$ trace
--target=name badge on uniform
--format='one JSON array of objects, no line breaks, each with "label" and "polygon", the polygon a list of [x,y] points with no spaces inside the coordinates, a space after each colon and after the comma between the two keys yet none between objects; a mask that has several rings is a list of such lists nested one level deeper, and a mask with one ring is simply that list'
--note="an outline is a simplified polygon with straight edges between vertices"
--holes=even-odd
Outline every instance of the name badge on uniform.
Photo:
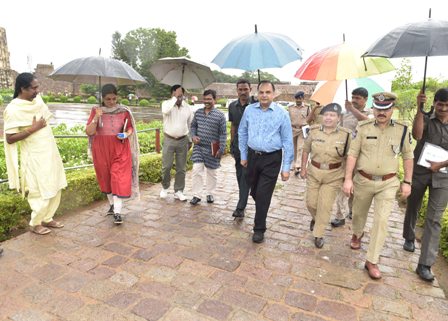
[{"label": "name badge on uniform", "polygon": [[377,139],[377,136],[367,136],[366,139]]}]

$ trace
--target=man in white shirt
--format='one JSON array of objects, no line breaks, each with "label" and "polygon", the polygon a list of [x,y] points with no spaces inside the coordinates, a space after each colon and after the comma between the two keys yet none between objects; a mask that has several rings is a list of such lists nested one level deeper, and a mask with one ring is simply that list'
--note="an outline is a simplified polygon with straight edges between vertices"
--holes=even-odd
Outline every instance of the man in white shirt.
[{"label": "man in white shirt", "polygon": [[183,193],[185,185],[186,163],[188,150],[190,145],[189,130],[193,115],[191,108],[184,100],[184,89],[179,85],[173,85],[171,88],[171,99],[164,101],[162,105],[164,140],[162,154],[162,189],[160,193],[160,198],[166,198],[168,194],[168,190],[171,178],[170,172],[173,164],[174,156],[175,158],[175,166],[176,170],[174,188],[174,198],[183,201],[188,200]]}]

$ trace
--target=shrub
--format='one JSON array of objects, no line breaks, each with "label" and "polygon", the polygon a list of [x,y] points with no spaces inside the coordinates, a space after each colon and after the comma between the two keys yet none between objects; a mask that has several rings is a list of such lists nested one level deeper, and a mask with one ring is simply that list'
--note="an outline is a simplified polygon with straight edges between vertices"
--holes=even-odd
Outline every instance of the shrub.
[{"label": "shrub", "polygon": [[63,95],[61,96],[60,97],[60,102],[65,103],[68,101],[68,97],[64,95]]},{"label": "shrub", "polygon": [[49,101],[49,96],[45,95],[41,96],[41,97],[44,102],[44,103],[48,103]]},{"label": "shrub", "polygon": [[219,99],[217,99],[216,104],[219,104],[224,107],[225,105],[226,107],[227,99],[223,98]]},{"label": "shrub", "polygon": [[140,99],[139,106],[145,107],[149,106],[149,101],[145,99],[142,99],[141,101]]},{"label": "shrub", "polygon": [[48,98],[48,102],[55,102],[55,96],[51,95],[49,95]]},{"label": "shrub", "polygon": [[93,96],[89,96],[87,100],[87,103],[90,104],[95,104],[97,103],[97,99]]},{"label": "shrub", "polygon": [[4,100],[2,95],[0,95],[0,106],[3,105]]},{"label": "shrub", "polygon": [[76,103],[80,103],[81,101],[81,97],[80,96],[76,96],[73,98],[73,102]]},{"label": "shrub", "polygon": [[122,105],[129,106],[130,104],[129,100],[124,98],[125,99],[121,99],[120,104]]}]

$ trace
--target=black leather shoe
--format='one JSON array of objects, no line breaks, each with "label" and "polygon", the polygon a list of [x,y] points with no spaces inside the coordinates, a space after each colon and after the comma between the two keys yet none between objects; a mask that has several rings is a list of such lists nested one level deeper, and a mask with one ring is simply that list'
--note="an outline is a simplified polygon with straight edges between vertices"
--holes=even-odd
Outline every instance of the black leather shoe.
[{"label": "black leather shoe", "polygon": [[264,238],[264,233],[259,231],[255,231],[253,235],[252,240],[255,243],[259,243],[263,242]]},{"label": "black leather shoe", "polygon": [[106,214],[107,215],[114,215],[114,205],[112,205],[114,204],[110,205],[110,207]]},{"label": "black leather shoe", "polygon": [[238,209],[238,208],[233,212],[232,216],[236,218],[243,218],[245,215],[245,213],[244,209]]},{"label": "black leather shoe", "polygon": [[331,225],[334,227],[339,227],[345,225],[345,219],[336,219],[338,218],[334,219],[331,221]]},{"label": "black leather shoe", "polygon": [[347,216],[347,219],[348,217],[351,221],[352,217],[352,212],[351,210]]},{"label": "black leather shoe", "polygon": [[403,245],[403,249],[406,251],[410,252],[414,252],[415,250],[415,246],[414,241],[410,240],[405,240],[405,241]]},{"label": "black leather shoe", "polygon": [[207,195],[206,199],[207,197],[207,203],[213,203],[214,201],[213,195]]},{"label": "black leather shoe", "polygon": [[431,267],[426,265],[418,264],[418,266],[416,270],[416,272],[419,276],[422,279],[426,281],[430,282],[434,280],[434,276],[431,271]]},{"label": "black leather shoe", "polygon": [[123,222],[122,218],[120,214],[114,214],[114,224],[118,224],[117,225],[124,223]]},{"label": "black leather shoe", "polygon": [[310,223],[310,231],[313,231],[314,229],[315,221],[313,218]]},{"label": "black leather shoe", "polygon": [[324,244],[324,239],[321,237],[315,237],[315,239],[314,243],[317,248],[322,248]]},{"label": "black leather shoe", "polygon": [[190,204],[193,205],[197,205],[201,200],[201,199],[195,196],[190,200]]}]

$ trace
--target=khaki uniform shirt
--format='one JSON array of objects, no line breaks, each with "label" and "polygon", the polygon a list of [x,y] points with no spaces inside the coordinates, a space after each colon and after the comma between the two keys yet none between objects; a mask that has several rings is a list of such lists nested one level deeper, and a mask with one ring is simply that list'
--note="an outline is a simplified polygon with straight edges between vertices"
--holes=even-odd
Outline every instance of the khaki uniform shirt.
[{"label": "khaki uniform shirt", "polygon": [[[399,162],[398,156],[401,152],[403,159],[413,159],[413,153],[411,143],[411,135],[409,127],[404,123],[392,120],[386,128],[382,129],[376,125],[376,120],[372,119],[359,122],[357,130],[356,136],[351,145],[348,155],[357,158],[356,169],[361,170],[368,174],[375,175],[384,175],[398,172]],[[406,127],[406,136],[404,137],[402,149],[400,150],[401,141]]]},{"label": "khaki uniform shirt", "polygon": [[314,120],[309,124],[311,125],[318,124],[322,124],[322,120],[323,116],[320,113],[322,109],[325,106],[320,106],[314,110]]},{"label": "khaki uniform shirt", "polygon": [[289,114],[293,131],[293,137],[298,136],[302,131],[301,127],[307,124],[306,119],[309,113],[309,106],[307,106],[303,104],[303,105],[299,107],[298,105],[290,106],[288,109]]},{"label": "khaki uniform shirt", "polygon": [[[344,155],[344,149],[347,143],[346,153],[348,152],[352,137],[351,131],[345,128],[337,127],[332,133],[325,133],[322,125],[313,125],[305,141],[304,147],[304,151],[311,155],[311,159],[316,162],[323,164],[333,164],[343,162],[346,155]],[[344,165],[338,168],[341,173],[341,178],[344,174]]]},{"label": "khaki uniform shirt", "polygon": [[[350,129],[351,131],[355,131],[359,121],[358,120],[351,112],[348,112],[342,116],[341,126]],[[364,115],[368,115],[370,114],[369,111],[363,110],[360,112],[364,114]]]}]

